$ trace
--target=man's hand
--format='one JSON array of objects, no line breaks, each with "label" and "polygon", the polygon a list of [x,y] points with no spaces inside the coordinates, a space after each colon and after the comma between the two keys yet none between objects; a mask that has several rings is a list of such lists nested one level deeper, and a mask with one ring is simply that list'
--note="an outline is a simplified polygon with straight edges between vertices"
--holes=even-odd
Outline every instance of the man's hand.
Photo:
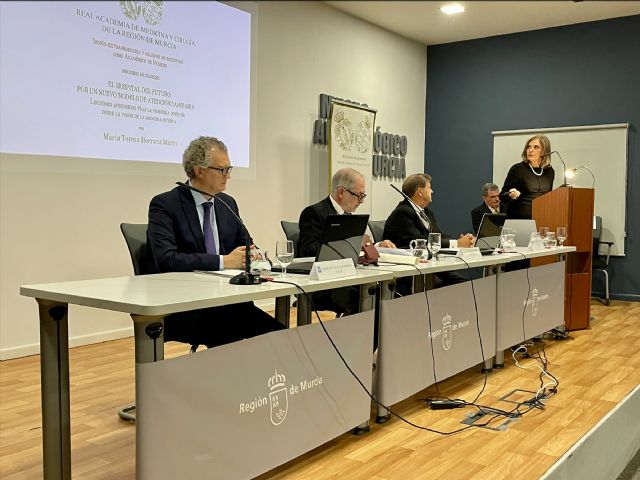
[{"label": "man's hand", "polygon": [[224,265],[225,269],[245,269],[245,254],[246,246],[240,246],[235,249],[227,255],[223,255],[224,261]]},{"label": "man's hand", "polygon": [[460,236],[457,242],[458,242],[458,247],[463,248],[468,248],[473,246],[475,242],[475,237],[471,234],[467,234],[463,235],[460,235]]},{"label": "man's hand", "polygon": [[362,246],[373,244],[373,240],[372,239],[369,235],[365,234],[363,237],[362,244]]},{"label": "man's hand", "polygon": [[380,242],[379,243],[378,247],[389,248],[396,248],[396,245],[392,242],[389,240],[384,240]]}]

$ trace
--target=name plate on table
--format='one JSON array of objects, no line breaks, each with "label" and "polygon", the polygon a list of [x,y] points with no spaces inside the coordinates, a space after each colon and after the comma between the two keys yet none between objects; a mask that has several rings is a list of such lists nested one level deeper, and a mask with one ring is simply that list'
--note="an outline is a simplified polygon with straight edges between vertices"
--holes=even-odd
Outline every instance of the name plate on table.
[{"label": "name plate on table", "polygon": [[471,247],[469,248],[460,248],[456,255],[457,257],[465,260],[482,259],[482,255],[480,251],[479,247]]},{"label": "name plate on table", "polygon": [[532,239],[529,243],[527,250],[529,252],[534,252],[545,251],[545,246],[543,241],[533,240]]},{"label": "name plate on table", "polygon": [[310,279],[322,281],[323,280],[329,280],[354,276],[356,275],[356,270],[352,260],[350,259],[338,259],[340,260],[320,261],[314,263],[310,272]]}]

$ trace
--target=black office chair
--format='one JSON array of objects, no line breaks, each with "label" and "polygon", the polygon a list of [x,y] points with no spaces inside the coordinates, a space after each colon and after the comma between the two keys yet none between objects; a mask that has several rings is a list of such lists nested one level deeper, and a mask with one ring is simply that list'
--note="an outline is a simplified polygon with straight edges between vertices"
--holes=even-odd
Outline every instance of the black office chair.
[{"label": "black office chair", "polygon": [[[611,248],[614,242],[601,240],[602,234],[602,217],[596,215],[596,224],[593,230],[593,242],[592,265],[592,272],[601,272],[604,274],[605,290],[605,298],[595,297],[600,302],[607,306],[610,305],[609,290],[609,277],[607,269],[609,264]],[[600,245],[606,245],[606,254],[601,256],[600,252]]]},{"label": "black office chair", "polygon": [[[148,250],[147,247],[147,224],[137,224],[121,223],[120,228],[128,248],[130,254],[134,272],[134,275],[143,275],[143,268],[147,261]],[[125,420],[134,421],[136,417],[135,412],[135,404],[131,404],[118,410],[119,417]],[[191,354],[196,351],[199,345],[193,343],[190,347]],[[165,338],[165,342],[171,339]]]},{"label": "black office chair", "polygon": [[283,221],[281,221],[281,225],[287,239],[293,242],[294,252],[294,256],[298,258],[298,243],[300,235],[299,224],[298,222]]},{"label": "black office chair", "polygon": [[369,220],[368,224],[372,234],[374,243],[383,241],[383,236],[384,228],[387,220]]}]

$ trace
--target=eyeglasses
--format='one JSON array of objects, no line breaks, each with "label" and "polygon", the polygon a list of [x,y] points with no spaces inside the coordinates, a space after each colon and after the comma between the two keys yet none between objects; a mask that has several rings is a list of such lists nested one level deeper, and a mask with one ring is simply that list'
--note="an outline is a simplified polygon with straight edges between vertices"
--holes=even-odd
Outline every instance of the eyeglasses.
[{"label": "eyeglasses", "polygon": [[359,202],[363,202],[367,196],[367,194],[365,193],[357,194],[348,189],[345,188],[345,190],[355,197],[357,197]]},{"label": "eyeglasses", "polygon": [[231,172],[233,168],[233,166],[225,167],[219,167],[207,166],[204,168],[215,170],[219,172],[224,176],[228,176]]}]

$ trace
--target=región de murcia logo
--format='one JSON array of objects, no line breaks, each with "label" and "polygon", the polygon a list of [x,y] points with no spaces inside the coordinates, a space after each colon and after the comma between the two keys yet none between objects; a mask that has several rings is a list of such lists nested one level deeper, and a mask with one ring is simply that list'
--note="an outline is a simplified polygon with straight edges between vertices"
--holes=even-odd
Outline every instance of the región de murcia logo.
[{"label": "regi\u00f3n de murcia logo", "polygon": [[525,305],[531,305],[531,313],[534,318],[537,315],[540,302],[547,300],[549,298],[549,294],[540,294],[539,290],[535,286],[531,294],[531,298],[526,300]]},{"label": "regi\u00f3n de murcia logo", "polygon": [[268,385],[270,390],[269,397],[271,415],[270,413],[271,423],[276,426],[282,423],[286,417],[288,409],[288,401],[286,385],[285,384],[286,378],[283,374],[279,374],[276,370],[274,375],[268,380]]}]

